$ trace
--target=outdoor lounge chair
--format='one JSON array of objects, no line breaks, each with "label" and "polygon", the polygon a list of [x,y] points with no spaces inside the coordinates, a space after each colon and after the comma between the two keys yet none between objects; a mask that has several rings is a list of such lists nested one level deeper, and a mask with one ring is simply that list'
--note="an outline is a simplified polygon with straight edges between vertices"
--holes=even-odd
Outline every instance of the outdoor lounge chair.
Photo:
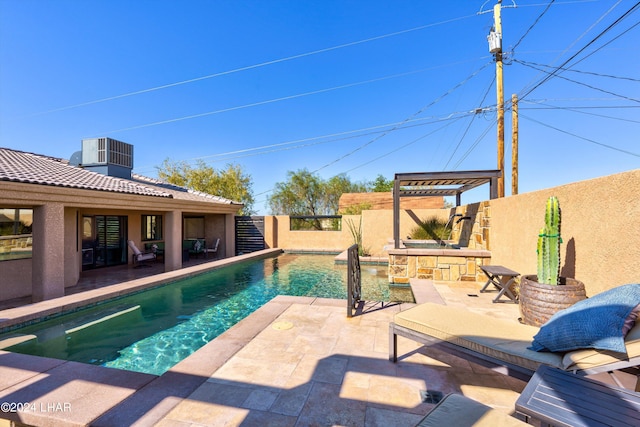
[{"label": "outdoor lounge chair", "polygon": [[439,348],[502,373],[528,381],[540,366],[546,365],[583,375],[588,375],[640,366],[640,322],[636,323],[626,336],[624,342],[628,355],[604,350],[584,349],[562,352],[538,352],[528,348],[540,328],[472,312],[460,307],[448,306],[431,303],[424,303],[396,314],[389,327],[389,359],[394,362],[398,360],[397,337],[402,336],[430,347]]},{"label": "outdoor lounge chair", "polygon": [[204,249],[205,253],[205,258],[208,258],[208,254],[213,252],[214,256],[217,256],[217,252],[219,247],[220,242],[220,238],[217,238],[212,248],[206,248]]},{"label": "outdoor lounge chair", "polygon": [[133,253],[132,257],[134,264],[138,264],[138,267],[142,267],[147,266],[146,261],[156,259],[156,254],[153,252],[144,253],[140,251],[132,240],[128,240],[128,246],[132,249]]}]

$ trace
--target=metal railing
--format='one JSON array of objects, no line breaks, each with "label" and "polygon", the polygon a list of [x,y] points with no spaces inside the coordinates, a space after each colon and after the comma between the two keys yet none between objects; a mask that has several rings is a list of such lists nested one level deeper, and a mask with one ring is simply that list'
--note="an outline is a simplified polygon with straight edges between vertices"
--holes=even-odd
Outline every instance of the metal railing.
[{"label": "metal railing", "polygon": [[352,317],[354,310],[356,310],[361,300],[361,273],[359,255],[359,249],[357,243],[348,248],[347,253],[348,257],[347,258],[348,269],[347,274],[347,288],[348,298],[347,317]]}]

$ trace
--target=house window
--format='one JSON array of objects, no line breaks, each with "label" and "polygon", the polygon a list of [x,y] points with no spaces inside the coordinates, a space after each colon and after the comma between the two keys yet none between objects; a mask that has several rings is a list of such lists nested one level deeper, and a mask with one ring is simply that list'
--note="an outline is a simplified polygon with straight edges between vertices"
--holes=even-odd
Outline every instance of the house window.
[{"label": "house window", "polygon": [[163,236],[162,231],[162,215],[142,215],[142,241],[153,240],[162,240]]},{"label": "house window", "polygon": [[184,239],[194,239],[203,238],[205,235],[205,230],[204,217],[184,217]]},{"label": "house window", "polygon": [[32,238],[33,216],[33,209],[0,208],[0,261],[27,258],[32,258]]}]

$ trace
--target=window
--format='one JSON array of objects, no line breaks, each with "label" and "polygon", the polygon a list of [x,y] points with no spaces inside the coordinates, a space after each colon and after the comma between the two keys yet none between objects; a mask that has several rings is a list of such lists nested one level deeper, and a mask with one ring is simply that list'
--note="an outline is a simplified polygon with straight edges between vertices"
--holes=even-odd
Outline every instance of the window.
[{"label": "window", "polygon": [[27,258],[32,258],[32,241],[33,209],[0,208],[0,261],[7,260]]},{"label": "window", "polygon": [[205,230],[204,217],[184,217],[184,239],[194,239],[203,238],[205,235]]},{"label": "window", "polygon": [[162,215],[142,215],[142,241],[155,240],[162,240],[163,236],[162,229]]}]

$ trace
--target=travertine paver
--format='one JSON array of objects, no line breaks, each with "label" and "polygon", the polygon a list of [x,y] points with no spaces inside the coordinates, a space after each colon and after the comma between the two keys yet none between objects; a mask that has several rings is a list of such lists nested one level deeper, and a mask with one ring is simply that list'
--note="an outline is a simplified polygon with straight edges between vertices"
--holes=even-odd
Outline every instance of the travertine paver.
[{"label": "travertine paver", "polygon": [[[398,343],[402,359],[395,364],[388,361],[388,325],[394,314],[411,305],[366,303],[364,315],[346,318],[346,301],[282,296],[276,298],[160,377],[0,352],[0,384],[3,395],[23,399],[73,399],[73,414],[28,418],[35,425],[93,425],[102,427],[119,425],[188,426],[277,426],[340,425],[393,427],[416,424],[434,405],[421,401],[420,390],[461,393],[509,413],[513,413],[514,403],[525,384],[436,349],[426,350],[415,342],[400,337]],[[451,286],[438,284],[434,287],[449,305],[466,305],[473,310],[516,320],[518,316],[517,305],[491,303],[492,293],[471,297],[482,284],[461,283]]]},{"label": "travertine paver", "polygon": [[[269,425],[322,426],[329,425],[378,426],[387,427],[413,425],[434,406],[421,400],[420,390],[437,390],[446,393],[456,392],[465,394],[510,413],[524,383],[472,364],[465,360],[437,351],[424,355],[420,346],[409,340],[399,339],[401,353],[407,355],[397,365],[388,361],[388,324],[394,314],[401,309],[400,305],[377,306],[363,316],[346,318],[343,302],[317,300],[312,305],[293,303],[244,347],[214,373],[209,380],[167,414],[160,425],[173,425],[178,422],[209,426],[228,425]],[[454,298],[465,298],[467,289],[452,293]],[[488,305],[480,310],[493,310]]]}]

